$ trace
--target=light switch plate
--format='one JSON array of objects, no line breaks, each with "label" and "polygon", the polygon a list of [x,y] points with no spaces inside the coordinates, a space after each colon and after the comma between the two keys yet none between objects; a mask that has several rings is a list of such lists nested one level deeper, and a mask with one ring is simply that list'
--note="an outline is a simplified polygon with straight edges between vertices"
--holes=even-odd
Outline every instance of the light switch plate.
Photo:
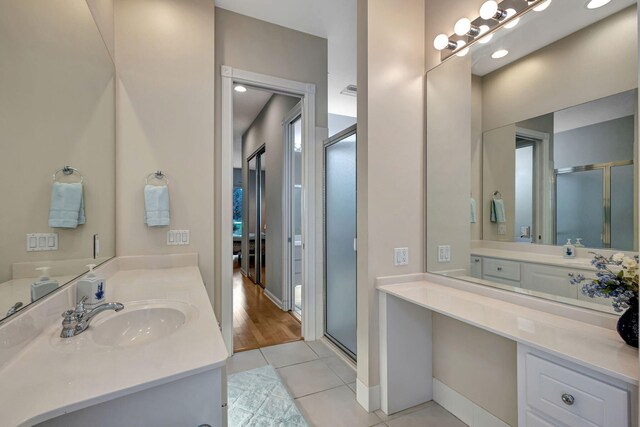
[{"label": "light switch plate", "polygon": [[58,233],[32,233],[26,235],[26,252],[43,251],[58,251]]},{"label": "light switch plate", "polygon": [[167,233],[167,245],[190,245],[190,230],[169,230]]},{"label": "light switch plate", "polygon": [[394,251],[394,264],[395,266],[399,266],[408,265],[409,263],[409,249],[406,247],[402,248],[395,248]]},{"label": "light switch plate", "polygon": [[441,263],[450,262],[451,260],[451,246],[449,245],[439,245],[438,248],[438,262]]}]

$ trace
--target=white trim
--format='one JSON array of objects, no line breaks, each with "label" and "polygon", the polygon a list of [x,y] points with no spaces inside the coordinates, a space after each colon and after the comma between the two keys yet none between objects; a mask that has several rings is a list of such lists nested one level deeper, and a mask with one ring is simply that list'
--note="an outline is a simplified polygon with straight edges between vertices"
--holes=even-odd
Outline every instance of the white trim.
[{"label": "white trim", "polygon": [[265,295],[279,308],[282,310],[284,310],[283,306],[283,302],[270,292],[268,289],[264,288],[263,290]]},{"label": "white trim", "polygon": [[448,386],[433,377],[433,400],[441,406],[470,427],[509,427],[509,425]]},{"label": "white trim", "polygon": [[372,412],[380,409],[380,398],[381,394],[380,385],[369,387],[365,386],[358,378],[356,381],[356,395],[358,403],[368,412]]},{"label": "white trim", "polygon": [[229,354],[233,354],[233,271],[231,257],[233,243],[232,238],[233,135],[233,83],[246,84],[277,92],[300,96],[302,100],[303,123],[302,123],[304,143],[307,148],[303,150],[303,190],[302,194],[303,206],[302,219],[303,241],[303,281],[302,298],[303,302],[302,329],[305,340],[316,340],[317,311],[316,306],[316,166],[315,85],[236,69],[228,66],[221,66],[222,93],[221,110],[221,162],[219,170],[221,208],[217,228],[220,232],[220,254],[216,254],[221,270],[221,316],[222,332]]},{"label": "white trim", "polygon": [[283,300],[282,309],[288,311],[294,309],[294,296],[292,291],[293,275],[293,271],[294,267],[293,262],[294,254],[293,245],[295,241],[295,236],[292,229],[293,225],[291,212],[293,204],[292,185],[293,143],[290,126],[298,117],[302,115],[302,106],[300,101],[288,112],[282,123],[283,134],[284,138],[283,180],[282,185],[282,208],[283,216],[282,239],[283,243],[282,266],[283,275],[282,302]]}]

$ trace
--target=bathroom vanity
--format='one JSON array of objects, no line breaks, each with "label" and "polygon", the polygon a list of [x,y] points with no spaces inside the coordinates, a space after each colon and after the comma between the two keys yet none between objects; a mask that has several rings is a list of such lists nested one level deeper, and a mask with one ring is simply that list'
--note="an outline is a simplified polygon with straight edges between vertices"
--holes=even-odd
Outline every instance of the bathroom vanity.
[{"label": "bathroom vanity", "polygon": [[114,258],[95,272],[107,280],[106,302],[121,302],[125,308],[119,312],[108,311],[98,315],[85,332],[70,338],[60,338],[62,313],[75,305],[75,282],[62,290],[0,326],[0,382],[11,385],[0,390],[0,411],[3,425],[16,426],[174,426],[226,426],[226,379],[225,364],[228,355],[198,268],[196,254],[182,255],[129,257]]},{"label": "bathroom vanity", "polygon": [[517,345],[518,426],[596,426],[617,427],[638,426],[638,351],[623,342],[614,330],[590,317],[586,310],[581,313],[583,321],[527,306],[527,297],[429,274],[412,276],[378,279],[380,313],[381,385],[382,409],[388,415],[434,399],[470,426],[489,425],[498,427],[508,425],[434,379],[432,371],[432,314],[437,313],[514,341]]}]

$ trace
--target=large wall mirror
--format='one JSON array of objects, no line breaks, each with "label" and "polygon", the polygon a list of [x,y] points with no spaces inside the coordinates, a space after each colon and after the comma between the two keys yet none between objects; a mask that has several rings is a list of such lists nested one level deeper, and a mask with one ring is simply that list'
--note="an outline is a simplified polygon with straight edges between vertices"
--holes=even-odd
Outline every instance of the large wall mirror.
[{"label": "large wall mirror", "polygon": [[[591,250],[608,256],[615,252],[638,253],[639,186],[638,171],[638,41],[636,1],[613,0],[597,8],[589,8],[585,0],[552,0],[544,10],[529,9],[514,28],[502,28],[471,46],[466,55],[453,55],[427,73],[427,265],[428,271],[612,313],[610,301],[585,297],[578,286],[569,284],[568,273],[595,275],[590,263]],[[577,247],[575,258],[567,259],[562,253],[568,240]]]},{"label": "large wall mirror", "polygon": [[31,0],[8,0],[0,2],[0,137],[2,148],[0,163],[0,320],[17,312],[85,272],[87,264],[98,264],[115,255],[115,115],[114,65],[86,0],[45,1]]}]

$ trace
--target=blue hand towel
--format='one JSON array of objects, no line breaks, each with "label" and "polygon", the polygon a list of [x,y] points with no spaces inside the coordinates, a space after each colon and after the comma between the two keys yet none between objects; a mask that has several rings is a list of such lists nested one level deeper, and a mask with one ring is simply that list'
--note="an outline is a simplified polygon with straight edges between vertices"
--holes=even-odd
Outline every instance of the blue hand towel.
[{"label": "blue hand towel", "polygon": [[54,182],[52,188],[51,202],[49,218],[49,227],[54,228],[66,228],[75,229],[77,226],[85,223],[85,217],[83,195],[83,187],[82,183],[68,183]]},{"label": "blue hand towel", "polygon": [[505,223],[505,210],[504,203],[503,199],[492,199],[491,206],[490,218],[491,222],[496,223]]},{"label": "blue hand towel", "polygon": [[477,212],[476,201],[472,196],[470,199],[470,222],[473,223],[477,223]]},{"label": "blue hand towel", "polygon": [[144,189],[145,211],[145,223],[150,227],[168,226],[170,223],[169,196],[168,188],[166,185],[162,186],[146,185]]}]

